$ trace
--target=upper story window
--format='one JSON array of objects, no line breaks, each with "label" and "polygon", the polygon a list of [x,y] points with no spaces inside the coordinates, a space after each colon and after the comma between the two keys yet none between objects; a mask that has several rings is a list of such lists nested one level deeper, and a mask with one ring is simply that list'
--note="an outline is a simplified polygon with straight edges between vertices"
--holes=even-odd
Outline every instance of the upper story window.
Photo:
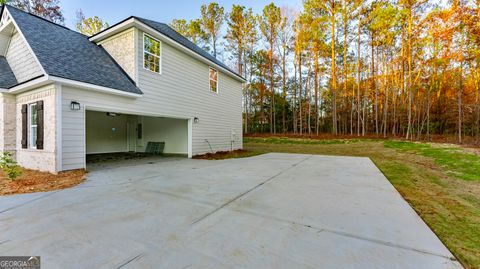
[{"label": "upper story window", "polygon": [[210,67],[209,72],[209,86],[211,91],[217,93],[218,93],[218,71],[215,69]]},{"label": "upper story window", "polygon": [[29,119],[28,123],[29,129],[28,127],[29,135],[29,147],[34,149],[37,148],[37,130],[38,118],[37,107],[36,103],[29,105],[28,110]]},{"label": "upper story window", "polygon": [[161,74],[161,42],[146,34],[144,34],[144,68],[153,72]]}]

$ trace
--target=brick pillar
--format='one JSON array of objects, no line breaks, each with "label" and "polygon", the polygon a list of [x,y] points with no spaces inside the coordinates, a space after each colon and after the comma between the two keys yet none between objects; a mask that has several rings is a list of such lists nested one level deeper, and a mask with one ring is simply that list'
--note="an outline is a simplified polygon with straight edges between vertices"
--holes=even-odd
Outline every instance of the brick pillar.
[{"label": "brick pillar", "polygon": [[0,93],[0,151],[7,151],[12,152],[15,157],[16,149],[16,101],[15,96],[5,93]]}]

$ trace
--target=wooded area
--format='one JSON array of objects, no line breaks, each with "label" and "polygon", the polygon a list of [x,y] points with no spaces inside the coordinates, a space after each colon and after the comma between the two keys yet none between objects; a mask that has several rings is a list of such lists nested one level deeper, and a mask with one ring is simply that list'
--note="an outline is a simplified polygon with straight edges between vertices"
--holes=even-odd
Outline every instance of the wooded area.
[{"label": "wooded area", "polygon": [[[480,144],[480,1],[454,0],[448,2],[433,0],[304,0],[302,7],[279,7],[272,3],[266,6],[260,14],[256,14],[248,7],[233,5],[229,11],[215,2],[200,6],[200,18],[191,20],[175,19],[170,25],[193,42],[228,64],[248,80],[244,88],[244,133],[286,133],[303,135],[334,134],[364,136],[398,136],[415,140],[430,140],[432,135],[453,136],[461,143],[467,137]],[[58,23],[65,22],[57,0],[0,0]],[[97,17],[86,18],[80,9],[77,13],[77,30],[87,35],[91,35],[109,26]]]},{"label": "wooded area", "polygon": [[432,134],[456,136],[459,143],[467,136],[480,140],[480,1],[454,1],[443,4],[437,1],[417,0],[384,1],[328,0],[305,0],[301,11],[290,7],[277,7],[273,3],[266,6],[261,14],[254,14],[250,8],[234,5],[228,13],[217,3],[201,6],[201,18],[188,21],[182,19],[174,20],[171,24],[176,30],[220,59],[228,62],[248,80],[244,88],[244,133],[289,133],[314,135],[324,133],[357,135],[402,136],[408,139],[430,139]]}]

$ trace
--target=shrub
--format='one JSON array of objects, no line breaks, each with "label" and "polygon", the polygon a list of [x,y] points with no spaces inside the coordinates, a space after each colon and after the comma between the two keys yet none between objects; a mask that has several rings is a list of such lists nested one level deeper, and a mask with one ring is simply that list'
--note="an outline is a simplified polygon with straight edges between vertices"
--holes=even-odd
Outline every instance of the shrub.
[{"label": "shrub", "polygon": [[23,173],[21,168],[13,158],[11,153],[9,152],[4,152],[0,158],[0,169],[2,169],[8,177],[10,180],[14,180]]}]

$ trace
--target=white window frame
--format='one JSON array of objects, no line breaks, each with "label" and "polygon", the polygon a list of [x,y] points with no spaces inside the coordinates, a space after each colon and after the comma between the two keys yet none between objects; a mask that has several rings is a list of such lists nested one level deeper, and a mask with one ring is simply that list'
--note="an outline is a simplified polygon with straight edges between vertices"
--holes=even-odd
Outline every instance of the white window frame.
[{"label": "white window frame", "polygon": [[[208,77],[209,83],[209,91],[213,93],[218,94],[219,92],[219,76],[220,74],[218,70],[210,66],[209,67]],[[211,89],[211,85],[210,82],[211,84],[210,74],[210,70],[214,70],[217,74],[216,87],[216,91],[214,91]]]},{"label": "white window frame", "polygon": [[[143,46],[142,51],[142,59],[143,59],[142,63],[143,69],[144,69],[156,74],[162,74],[162,61],[163,49],[163,45],[161,41],[146,33],[143,33],[143,37],[142,42]],[[149,52],[145,50],[145,37],[148,37],[158,42],[159,42],[160,48],[160,56],[158,56]],[[146,53],[153,56],[154,57],[158,57],[159,59],[159,72],[153,71],[145,67],[145,54]]]},{"label": "white window frame", "polygon": [[35,128],[37,134],[38,122],[38,109],[37,112],[37,122],[34,126],[34,124],[32,124],[32,107],[36,107],[37,109],[37,104],[35,103],[30,103],[32,104],[28,104],[28,109],[27,113],[28,121],[28,145],[30,149],[36,149],[37,147],[37,140],[33,141],[33,135],[32,128]]}]

